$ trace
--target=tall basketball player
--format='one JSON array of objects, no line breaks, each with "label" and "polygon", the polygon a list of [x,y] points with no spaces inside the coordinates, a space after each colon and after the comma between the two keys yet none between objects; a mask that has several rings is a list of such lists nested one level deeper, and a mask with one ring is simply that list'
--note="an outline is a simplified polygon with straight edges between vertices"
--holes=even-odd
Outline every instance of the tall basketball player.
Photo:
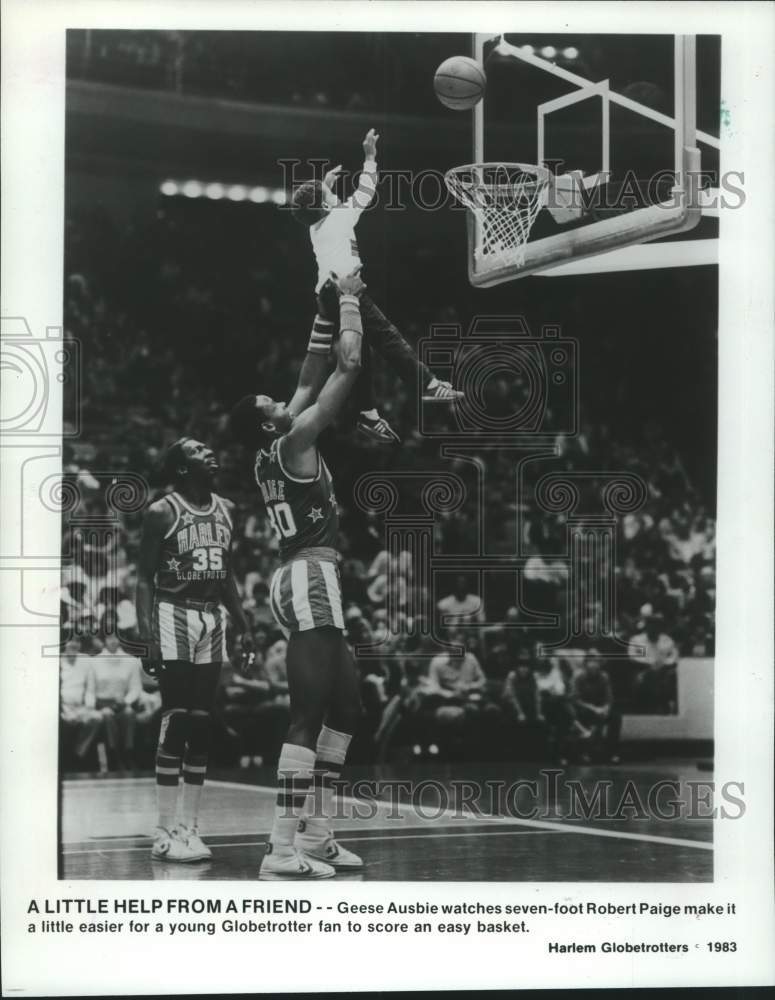
[{"label": "tall basketball player", "polygon": [[[233,504],[211,491],[218,468],[212,451],[200,441],[185,437],[171,445],[166,456],[166,470],[176,489],[150,505],[144,518],[138,570],[137,613],[142,640],[150,647],[145,669],[158,676],[162,700],[162,720],[156,760],[158,823],[151,857],[162,861],[189,862],[211,858],[211,852],[198,833],[198,815],[207,767],[212,714],[222,661],[226,660],[226,612],[240,633],[246,633],[248,628],[229,563],[233,524]],[[183,788],[179,803],[179,778],[182,770]]]},{"label": "tall basketball player", "polygon": [[278,765],[278,794],[269,845],[258,876],[264,880],[331,878],[337,870],[362,868],[361,858],[336,843],[331,828],[334,780],[339,777],[361,709],[356,667],[343,635],[344,625],[337,558],[338,515],[331,475],[317,448],[318,435],[335,419],[357,379],[361,360],[362,327],[358,296],[364,287],[356,273],[336,281],[339,293],[340,339],[337,366],[317,394],[317,380],[326,358],[320,342],[333,336],[316,320],[298,391],[288,406],[265,395],[247,396],[234,407],[231,420],[234,433],[256,450],[255,477],[269,516],[279,538],[282,564],[275,572],[270,589],[271,604],[278,623],[288,638],[287,665],[292,717]]}]

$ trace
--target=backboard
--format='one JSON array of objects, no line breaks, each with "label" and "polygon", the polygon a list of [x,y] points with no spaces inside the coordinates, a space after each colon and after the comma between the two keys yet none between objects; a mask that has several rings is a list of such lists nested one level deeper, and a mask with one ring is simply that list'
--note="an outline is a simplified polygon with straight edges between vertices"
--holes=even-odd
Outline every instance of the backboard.
[{"label": "backboard", "polygon": [[[473,163],[521,161],[549,167],[553,177],[546,203],[537,216],[519,261],[489,249],[480,218],[469,212],[469,276],[472,284],[485,287],[531,274],[554,275],[716,263],[719,189],[720,43],[718,36],[623,35],[530,36],[474,34],[473,53],[487,73],[487,92],[473,112]],[[570,186],[576,212],[570,217],[557,210],[557,186],[584,175]]]}]

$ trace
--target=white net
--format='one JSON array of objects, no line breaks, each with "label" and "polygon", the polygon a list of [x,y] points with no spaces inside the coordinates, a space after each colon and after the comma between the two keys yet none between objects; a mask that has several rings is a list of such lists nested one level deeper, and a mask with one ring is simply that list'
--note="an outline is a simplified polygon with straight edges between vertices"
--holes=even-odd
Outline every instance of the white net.
[{"label": "white net", "polygon": [[520,265],[524,262],[525,248],[532,226],[544,202],[550,175],[546,168],[535,165],[516,163],[476,163],[453,168],[445,174],[445,181],[451,194],[472,212],[477,223],[474,253],[479,270],[483,272],[506,265]]}]

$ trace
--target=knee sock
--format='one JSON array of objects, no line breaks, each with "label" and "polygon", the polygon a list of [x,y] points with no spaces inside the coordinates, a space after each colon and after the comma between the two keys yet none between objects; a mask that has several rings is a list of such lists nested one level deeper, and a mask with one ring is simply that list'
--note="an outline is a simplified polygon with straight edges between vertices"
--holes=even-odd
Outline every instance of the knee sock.
[{"label": "knee sock", "polygon": [[311,790],[315,753],[310,749],[297,745],[285,743],[282,747],[278,767],[278,789],[273,826],[270,837],[270,842],[277,853],[283,853],[291,850],[300,818]]},{"label": "knee sock", "polygon": [[198,710],[190,712],[188,742],[183,762],[183,787],[181,817],[182,823],[190,829],[196,828],[207,767],[209,752],[209,742],[211,721],[209,713]]},{"label": "knee sock", "polygon": [[333,809],[334,788],[332,783],[340,777],[352,736],[323,726],[317,741],[313,790],[303,816],[307,832],[316,835],[330,832]]},{"label": "knee sock", "polygon": [[177,807],[179,778],[186,735],[187,711],[179,709],[173,709],[163,715],[156,758],[156,776],[158,815],[158,826],[170,831],[174,825]]},{"label": "knee sock", "polygon": [[196,756],[187,750],[183,763],[183,787],[181,813],[181,822],[192,830],[197,826],[198,817],[208,760],[207,755]]}]

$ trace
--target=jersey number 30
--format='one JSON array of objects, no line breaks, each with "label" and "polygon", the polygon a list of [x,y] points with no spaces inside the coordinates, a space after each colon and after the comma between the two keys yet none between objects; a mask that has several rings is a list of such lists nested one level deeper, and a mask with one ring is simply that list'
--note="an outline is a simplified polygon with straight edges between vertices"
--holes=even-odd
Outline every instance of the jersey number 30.
[{"label": "jersey number 30", "polygon": [[293,515],[292,509],[288,503],[279,503],[267,507],[267,511],[272,524],[280,538],[288,538],[296,534],[297,528]]}]

